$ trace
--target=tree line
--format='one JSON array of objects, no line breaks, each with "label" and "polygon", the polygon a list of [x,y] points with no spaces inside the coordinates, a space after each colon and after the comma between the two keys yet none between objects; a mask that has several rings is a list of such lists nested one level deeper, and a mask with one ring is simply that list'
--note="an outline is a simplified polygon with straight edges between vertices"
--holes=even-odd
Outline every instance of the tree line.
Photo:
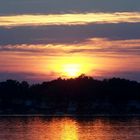
[{"label": "tree line", "polygon": [[46,112],[48,107],[49,112],[56,110],[60,110],[64,112],[65,112],[70,104],[76,104],[76,108],[80,110],[80,109],[85,108],[91,108],[92,105],[96,105],[94,103],[98,104],[109,103],[113,106],[117,106],[122,105],[121,108],[122,108],[131,101],[140,101],[140,83],[137,82],[124,79],[116,78],[107,79],[101,80],[97,80],[91,77],[83,75],[80,76],[76,78],[65,79],[59,78],[55,80],[43,82],[40,84],[34,84],[30,85],[28,82],[24,81],[20,82],[15,80],[9,80],[1,82],[0,83],[0,108],[1,112],[5,111],[10,110],[9,112],[14,112],[19,111],[23,112],[34,110],[43,110],[43,107]]}]

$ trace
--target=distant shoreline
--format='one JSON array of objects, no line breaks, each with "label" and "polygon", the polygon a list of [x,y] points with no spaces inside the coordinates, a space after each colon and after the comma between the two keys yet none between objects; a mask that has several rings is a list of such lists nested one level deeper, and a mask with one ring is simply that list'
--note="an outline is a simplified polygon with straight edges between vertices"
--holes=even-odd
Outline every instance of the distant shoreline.
[{"label": "distant shoreline", "polygon": [[140,114],[97,114],[93,115],[95,114],[91,115],[74,115],[70,114],[60,115],[55,115],[49,114],[51,115],[43,114],[0,114],[0,117],[140,117]]},{"label": "distant shoreline", "polygon": [[0,115],[3,116],[12,116],[10,115],[19,116],[23,115],[26,116],[75,116],[73,117],[82,116],[96,116],[140,116],[140,83],[135,81],[131,81],[124,79],[116,78],[108,79],[101,81],[95,79],[84,75],[81,75],[80,77],[73,79],[63,79],[59,78],[50,82],[43,82],[42,84],[30,85],[25,81],[21,82],[21,83],[17,81],[13,80],[8,80],[4,82],[0,82]]}]

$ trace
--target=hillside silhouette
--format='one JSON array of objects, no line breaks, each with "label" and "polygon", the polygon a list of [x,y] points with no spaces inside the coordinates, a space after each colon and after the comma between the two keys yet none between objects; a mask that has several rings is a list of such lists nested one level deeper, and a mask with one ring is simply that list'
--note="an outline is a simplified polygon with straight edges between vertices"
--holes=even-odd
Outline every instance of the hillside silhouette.
[{"label": "hillside silhouette", "polygon": [[124,79],[116,78],[107,79],[101,80],[97,80],[91,77],[86,76],[82,75],[76,78],[67,79],[63,79],[59,78],[55,80],[44,82],[40,84],[36,84],[30,85],[25,81],[21,82],[14,80],[8,80],[0,83],[0,114],[38,114],[61,115],[65,114],[80,115],[104,114],[140,114],[140,83]]}]

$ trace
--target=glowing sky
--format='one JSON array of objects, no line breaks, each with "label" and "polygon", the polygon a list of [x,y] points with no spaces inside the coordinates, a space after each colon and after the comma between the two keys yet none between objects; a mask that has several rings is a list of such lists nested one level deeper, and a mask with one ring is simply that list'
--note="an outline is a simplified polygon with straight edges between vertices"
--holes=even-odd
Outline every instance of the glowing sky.
[{"label": "glowing sky", "polygon": [[1,20],[0,26],[8,27],[19,26],[30,26],[53,25],[86,25],[92,23],[104,24],[105,23],[124,23],[122,22],[129,23],[135,23],[140,22],[140,12],[116,12],[114,13],[81,13],[63,14],[57,14],[39,15],[20,15],[2,16],[0,18],[0,22]]},{"label": "glowing sky", "polygon": [[69,1],[65,0],[27,0],[23,1],[17,0],[0,0],[0,81],[5,80],[10,78],[18,80],[26,80],[34,82],[45,80],[50,80],[59,77],[74,77],[83,73],[97,78],[120,77],[140,81],[140,13],[139,0],[120,0],[116,1],[112,0],[103,1],[99,0],[89,0],[85,1],[79,0],[73,0]]}]

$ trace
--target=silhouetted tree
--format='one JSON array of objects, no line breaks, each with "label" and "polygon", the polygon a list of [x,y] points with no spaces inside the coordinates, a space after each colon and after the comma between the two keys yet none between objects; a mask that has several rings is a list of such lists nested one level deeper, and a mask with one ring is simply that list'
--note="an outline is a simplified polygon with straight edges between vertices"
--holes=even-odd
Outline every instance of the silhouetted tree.
[{"label": "silhouetted tree", "polygon": [[[33,110],[36,113],[45,112],[43,113],[49,112],[54,113],[58,111],[66,112],[71,107],[75,105],[76,111],[78,113],[102,113],[109,112],[107,113],[118,112],[124,112],[128,110],[127,105],[131,102],[136,102],[133,105],[137,103],[140,105],[140,83],[124,79],[116,78],[100,80],[93,79],[93,78],[83,74],[76,78],[64,79],[60,78],[47,82],[47,81],[40,84],[29,85],[26,81],[19,82],[15,80],[8,80],[0,83],[0,108],[1,112],[5,113],[10,112],[15,113],[20,112],[25,113],[29,113]],[[133,111],[137,111],[134,108]],[[140,108],[139,110],[138,112],[140,112]]]}]

